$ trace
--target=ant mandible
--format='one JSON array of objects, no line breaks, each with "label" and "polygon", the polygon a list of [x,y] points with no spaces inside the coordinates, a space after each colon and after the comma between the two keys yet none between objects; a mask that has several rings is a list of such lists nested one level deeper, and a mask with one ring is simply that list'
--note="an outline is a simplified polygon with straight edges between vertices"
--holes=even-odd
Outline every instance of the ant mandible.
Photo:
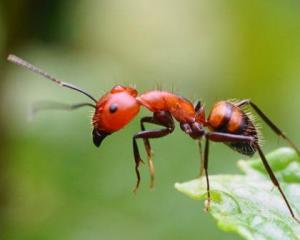
[{"label": "ant mandible", "polygon": [[[188,100],[171,92],[154,90],[150,91],[138,96],[137,90],[131,87],[127,87],[118,85],[113,88],[98,100],[82,89],[71,84],[61,81],[42,70],[20,58],[14,55],[9,55],[7,59],[11,62],[26,68],[47,78],[63,87],[69,88],[85,95],[91,99],[96,104],[86,103],[82,103],[65,106],[62,105],[58,108],[71,110],[86,106],[94,107],[95,112],[92,118],[93,129],[92,133],[94,146],[99,147],[104,138],[126,126],[138,113],[142,105],[153,113],[153,115],[141,118],[140,123],[141,131],[135,134],[132,139],[137,181],[134,191],[138,189],[140,181],[139,165],[142,161],[138,148],[137,139],[143,139],[145,148],[147,154],[151,178],[151,187],[153,186],[154,178],[154,169],[152,159],[152,153],[149,139],[162,137],[172,133],[175,127],[173,118],[178,121],[182,130],[192,138],[198,141],[201,158],[201,163],[200,176],[204,170],[207,187],[207,201],[206,208],[208,211],[211,199],[208,171],[209,142],[211,141],[224,143],[235,151],[247,156],[251,156],[257,151],[270,178],[273,183],[278,189],[292,217],[300,224],[300,220],[295,215],[261,148],[261,137],[251,114],[244,108],[249,105],[275,133],[282,138],[297,151],[300,156],[300,151],[295,145],[258,107],[255,103],[248,99],[240,101],[219,101],[213,107],[208,118],[205,117],[205,110],[203,105],[199,101],[194,105]],[[145,123],[157,124],[163,128],[152,130],[146,130]],[[204,153],[202,153],[201,138],[205,138],[205,144]],[[58,106],[48,106],[48,108],[55,108]],[[41,110],[37,107],[36,111]]]}]

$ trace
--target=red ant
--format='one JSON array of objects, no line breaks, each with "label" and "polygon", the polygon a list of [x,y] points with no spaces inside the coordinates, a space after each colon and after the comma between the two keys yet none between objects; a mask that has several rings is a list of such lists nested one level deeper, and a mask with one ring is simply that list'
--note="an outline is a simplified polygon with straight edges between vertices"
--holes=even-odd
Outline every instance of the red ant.
[{"label": "red ant", "polygon": [[[79,92],[90,98],[96,104],[86,103],[81,103],[63,107],[61,108],[70,109],[76,109],[87,105],[96,109],[92,119],[94,129],[92,133],[94,146],[99,147],[104,138],[126,126],[138,113],[141,106],[145,107],[153,113],[153,116],[143,117],[140,121],[141,131],[133,135],[133,150],[135,162],[135,170],[137,177],[137,181],[134,191],[138,189],[140,181],[139,165],[142,161],[138,148],[137,139],[143,139],[148,159],[151,178],[151,186],[153,186],[154,178],[154,170],[152,160],[152,153],[149,139],[162,137],[172,133],[175,127],[173,118],[178,121],[182,130],[192,138],[198,140],[202,166],[200,171],[201,176],[204,169],[207,186],[207,210],[211,200],[208,170],[209,141],[224,143],[235,151],[248,156],[252,156],[257,150],[265,168],[273,183],[278,189],[291,215],[300,224],[300,220],[295,215],[288,201],[261,148],[260,142],[261,138],[256,125],[252,118],[250,113],[245,110],[245,106],[251,106],[254,110],[271,129],[279,136],[288,142],[297,152],[300,156],[300,152],[295,145],[251,100],[233,101],[219,101],[213,107],[208,118],[206,120],[204,107],[199,101],[194,105],[188,100],[182,97],[166,91],[150,91],[138,96],[137,90],[131,87],[116,86],[98,100],[84,90],[73,85],[59,80],[53,77],[44,71],[38,68],[18,57],[13,55],[8,55],[8,61],[20,65],[49,79],[63,87],[69,88]],[[146,130],[144,123],[150,123],[158,125],[162,127],[161,129],[151,130]],[[204,153],[202,153],[201,138],[205,138],[205,146]],[[209,131],[203,128],[208,127]]]}]

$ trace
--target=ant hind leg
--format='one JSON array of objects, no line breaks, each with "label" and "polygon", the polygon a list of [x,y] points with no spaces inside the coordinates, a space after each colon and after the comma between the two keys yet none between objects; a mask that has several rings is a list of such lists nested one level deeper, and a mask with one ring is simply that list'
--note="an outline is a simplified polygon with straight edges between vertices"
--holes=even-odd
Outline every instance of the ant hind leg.
[{"label": "ant hind leg", "polygon": [[249,99],[246,99],[241,101],[236,104],[235,105],[240,108],[246,105],[250,105],[255,111],[263,120],[276,134],[284,139],[291,147],[295,149],[298,154],[299,155],[300,155],[300,151],[296,145],[283,133],[283,131],[278,128],[263,112],[258,106]]},{"label": "ant hind leg", "polygon": [[279,183],[270,166],[266,158],[259,145],[257,143],[255,146],[258,151],[258,152],[266,170],[272,181],[275,186],[276,187],[277,187],[288,209],[293,219],[300,223],[300,221],[295,215],[284,193]]}]

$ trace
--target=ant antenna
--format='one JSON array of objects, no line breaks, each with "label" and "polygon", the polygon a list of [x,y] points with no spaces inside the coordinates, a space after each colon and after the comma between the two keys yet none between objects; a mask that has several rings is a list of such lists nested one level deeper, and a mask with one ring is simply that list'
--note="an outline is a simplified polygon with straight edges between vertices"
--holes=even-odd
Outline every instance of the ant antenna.
[{"label": "ant antenna", "polygon": [[39,68],[20,58],[14,55],[10,54],[7,58],[8,61],[17,65],[19,65],[46,78],[63,87],[69,88],[79,92],[85,95],[91,99],[96,103],[97,103],[97,100],[92,96],[84,90],[79,88],[76,86],[62,81],[52,76],[48,73]]}]

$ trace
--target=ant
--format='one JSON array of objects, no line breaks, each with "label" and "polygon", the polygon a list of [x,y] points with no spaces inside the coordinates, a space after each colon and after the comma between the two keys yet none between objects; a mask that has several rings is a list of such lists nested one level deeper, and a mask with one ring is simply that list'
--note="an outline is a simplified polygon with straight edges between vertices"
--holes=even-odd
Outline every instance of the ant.
[{"label": "ant", "polygon": [[[26,68],[45,77],[61,86],[80,92],[90,98],[96,104],[86,103],[82,103],[70,105],[61,105],[60,108],[71,110],[86,106],[93,107],[95,110],[92,120],[93,128],[92,134],[94,146],[99,147],[104,139],[111,134],[126,126],[138,113],[141,107],[145,107],[154,115],[141,118],[140,123],[141,130],[135,134],[132,139],[135,164],[135,169],[137,180],[134,192],[138,189],[140,182],[139,164],[143,162],[140,155],[137,143],[137,139],[143,139],[145,149],[147,154],[151,178],[151,182],[150,186],[153,187],[154,179],[154,169],[152,159],[152,151],[149,139],[160,138],[172,133],[175,127],[174,119],[178,121],[183,132],[198,142],[201,158],[200,177],[204,171],[206,180],[207,190],[207,200],[206,209],[209,209],[211,198],[208,171],[208,165],[209,147],[210,141],[224,143],[235,151],[250,157],[257,151],[270,178],[279,191],[292,217],[300,224],[300,220],[295,215],[281,187],[268,162],[261,148],[261,137],[255,122],[250,112],[246,111],[245,107],[250,106],[275,133],[282,138],[297,151],[300,156],[300,151],[292,141],[265,115],[255,103],[248,99],[240,101],[234,101],[230,100],[217,102],[213,107],[207,119],[204,106],[199,100],[194,106],[189,100],[170,92],[154,90],[139,95],[136,89],[129,87],[119,85],[115,86],[108,92],[98,100],[82,89],[74,85],[62,81],[20,58],[14,55],[9,55],[7,59],[11,62]],[[146,130],[145,123],[149,123],[159,125],[162,129]],[[204,152],[202,151],[201,142],[202,137],[205,141],[205,145]],[[54,105],[48,108],[56,108]],[[208,127],[207,131],[204,127]]]}]

